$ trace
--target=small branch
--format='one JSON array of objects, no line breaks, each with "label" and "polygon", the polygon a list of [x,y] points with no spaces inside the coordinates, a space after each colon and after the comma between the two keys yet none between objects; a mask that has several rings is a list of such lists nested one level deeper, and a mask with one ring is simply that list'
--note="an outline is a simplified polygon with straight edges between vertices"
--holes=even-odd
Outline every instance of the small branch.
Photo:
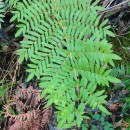
[{"label": "small branch", "polygon": [[126,8],[128,5],[130,1],[130,0],[127,0],[114,6],[109,8],[104,11],[103,11],[98,14],[104,15],[102,14],[107,13],[111,12],[115,14],[116,13],[119,11],[120,11],[121,8]]}]

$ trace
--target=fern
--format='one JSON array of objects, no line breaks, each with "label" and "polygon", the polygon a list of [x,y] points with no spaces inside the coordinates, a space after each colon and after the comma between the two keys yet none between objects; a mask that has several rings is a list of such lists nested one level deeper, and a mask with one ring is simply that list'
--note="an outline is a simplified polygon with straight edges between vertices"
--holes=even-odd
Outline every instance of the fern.
[{"label": "fern", "polygon": [[5,9],[4,10],[5,4],[3,1],[4,0],[0,0],[0,30],[1,28],[1,23],[4,22],[3,20]]},{"label": "fern", "polygon": [[120,64],[116,67],[113,68],[110,74],[115,77],[128,76],[130,75],[130,67],[129,63],[122,63]]},{"label": "fern", "polygon": [[[92,130],[98,129],[98,126],[101,126],[103,130],[114,130],[113,125],[107,121],[106,120],[106,115],[104,114],[98,115],[100,114],[96,114],[92,115],[92,116],[94,120],[95,121],[90,121],[93,122],[91,125],[92,125],[92,126],[91,129]],[[92,124],[95,124],[93,125]]]},{"label": "fern", "polygon": [[84,110],[87,103],[92,109],[99,108],[103,113],[110,114],[104,106],[106,102],[106,95],[103,95],[104,91],[105,90],[97,91],[97,85],[109,86],[109,82],[119,82],[119,80],[111,76],[110,75],[111,69],[107,69],[108,64],[114,66],[113,61],[121,59],[117,55],[113,54],[112,45],[107,42],[106,35],[113,36],[115,35],[109,30],[111,26],[106,26],[107,20],[103,21],[100,25],[100,17],[97,12],[104,10],[102,7],[97,6],[98,0],[94,2],[91,0],[37,0],[24,0],[20,1],[16,0],[7,0],[9,4],[13,9],[13,16],[10,22],[17,21],[17,26],[18,30],[16,33],[16,37],[22,35],[24,36],[24,40],[20,42],[22,47],[18,52],[20,56],[20,63],[24,60],[28,61],[28,67],[27,72],[29,72],[28,81],[36,76],[40,83],[40,87],[44,89],[43,90],[41,97],[47,96],[48,102],[47,107],[54,103],[57,109],[57,114],[58,126],[61,128],[69,128],[75,125],[79,127],[83,119],[88,117],[84,116]]},{"label": "fern", "polygon": [[124,90],[128,91],[128,93],[125,98],[120,98],[120,101],[124,101],[125,102],[123,106],[122,113],[126,113],[130,108],[130,97],[129,93],[130,89],[130,67],[129,63],[122,63],[120,64],[116,67],[113,68],[110,74],[110,75],[114,75],[112,76],[120,78],[122,82],[116,85],[122,87],[124,88],[122,89],[126,89]]},{"label": "fern", "polygon": [[[129,95],[130,91],[130,86],[127,86],[124,88],[127,92],[127,94],[125,98],[120,98],[119,101],[122,102],[123,100],[124,103],[122,111],[123,115],[124,113],[128,113],[126,112],[130,110],[130,93]],[[130,83],[130,82],[129,81],[129,83]]]},{"label": "fern", "polygon": [[121,86],[119,87],[124,86],[129,86],[130,84],[130,67],[129,63],[122,63],[120,64],[116,67],[113,68],[110,74],[110,75],[118,78],[121,79],[122,82],[116,85],[115,83],[116,86]]}]

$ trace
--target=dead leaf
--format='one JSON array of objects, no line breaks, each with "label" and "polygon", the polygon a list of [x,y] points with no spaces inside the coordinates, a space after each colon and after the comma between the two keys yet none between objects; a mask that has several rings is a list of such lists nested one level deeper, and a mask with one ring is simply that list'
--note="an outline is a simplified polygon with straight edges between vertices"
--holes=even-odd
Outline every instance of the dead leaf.
[{"label": "dead leaf", "polygon": [[116,128],[120,126],[121,127],[123,123],[123,119],[119,120],[121,121],[116,122],[113,126],[113,128]]},{"label": "dead leaf", "polygon": [[116,104],[110,104],[108,107],[109,111],[113,112],[117,111],[118,105]]}]

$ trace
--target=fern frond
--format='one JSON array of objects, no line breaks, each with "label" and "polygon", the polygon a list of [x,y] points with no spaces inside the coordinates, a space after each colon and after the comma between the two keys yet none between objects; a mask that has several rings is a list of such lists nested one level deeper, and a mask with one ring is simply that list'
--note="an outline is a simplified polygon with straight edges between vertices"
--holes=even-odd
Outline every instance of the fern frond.
[{"label": "fern frond", "polygon": [[[37,1],[33,0],[25,0],[21,1],[15,0],[15,5],[13,5],[14,11],[12,11],[13,15],[11,21],[18,21],[18,26],[17,24],[18,30],[15,36],[24,35],[24,40],[20,42],[23,48],[19,50],[20,60],[21,63],[24,60],[28,61],[28,67],[27,72],[29,73],[28,80],[29,82],[35,75],[40,81],[40,87],[43,88],[42,97],[47,96],[48,102],[46,106],[50,106],[53,102],[59,110],[58,115],[59,127],[63,127],[63,124],[71,122],[68,128],[76,124],[80,126],[81,122],[83,119],[83,113],[84,109],[80,110],[82,109],[75,108],[75,103],[80,101],[82,103],[80,105],[84,108],[86,104],[90,105],[93,109],[98,108],[103,112],[109,114],[106,108],[102,105],[106,103],[106,95],[103,95],[104,91],[105,90],[97,91],[96,90],[97,85],[109,86],[109,82],[119,82],[119,80],[111,76],[110,75],[111,70],[106,69],[108,64],[114,66],[113,61],[121,59],[117,55],[113,54],[112,47],[106,40],[106,35],[113,36],[115,35],[109,30],[110,26],[106,26],[107,20],[106,20],[100,24],[100,17],[97,12],[104,9],[101,7],[97,6],[98,0],[94,2],[91,0],[40,0]],[[68,108],[72,109],[71,119],[65,118],[64,120],[62,114],[66,115],[70,114],[70,110]],[[62,104],[60,109],[60,106],[61,102]]]},{"label": "fern frond", "polygon": [[5,9],[5,2],[4,4],[3,0],[1,0],[0,3],[0,29],[1,27],[1,23],[5,21],[3,21]]},{"label": "fern frond", "polygon": [[110,74],[111,75],[115,77],[119,77],[127,75],[127,76],[130,75],[130,66],[127,62],[126,64],[122,63],[120,64],[116,67],[113,68]]},{"label": "fern frond", "polygon": [[[67,98],[66,95],[62,95],[59,97],[62,97],[61,99],[59,98],[59,102],[58,102],[56,107],[58,111],[57,114],[58,126],[60,128],[70,128],[72,126],[76,126],[74,125],[80,126],[82,120],[87,118],[89,117],[83,116],[84,114],[85,105],[88,104],[94,109],[97,107],[103,112],[110,114],[107,110],[103,105],[103,104],[107,102],[105,99],[107,97],[106,95],[102,96],[102,95],[104,92],[104,90],[96,92],[95,93],[96,87],[96,85],[89,83],[90,84],[85,83],[84,85],[82,81],[80,85],[79,83],[80,88],[79,91],[79,97],[75,96],[77,95],[76,94],[75,90],[70,88],[69,92],[68,93]],[[77,101],[78,99],[79,98],[81,102],[78,106],[76,109],[76,105],[74,101]],[[65,116],[64,117],[64,118],[61,117]],[[60,89],[59,92],[60,94]],[[82,80],[84,80],[83,78]]]}]

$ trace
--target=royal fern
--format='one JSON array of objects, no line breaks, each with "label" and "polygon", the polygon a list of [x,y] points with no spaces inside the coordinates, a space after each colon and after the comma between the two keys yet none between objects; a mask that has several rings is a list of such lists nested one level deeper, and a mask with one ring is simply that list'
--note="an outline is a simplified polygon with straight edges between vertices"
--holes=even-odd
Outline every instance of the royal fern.
[{"label": "royal fern", "polygon": [[99,108],[102,112],[109,113],[103,104],[107,103],[105,99],[107,96],[103,94],[104,90],[99,91],[95,88],[100,85],[105,86],[109,86],[109,82],[120,82],[117,79],[109,75],[112,69],[107,69],[107,64],[114,66],[113,60],[118,60],[121,58],[114,54],[112,50],[111,51],[112,46],[106,39],[106,35],[113,36],[115,35],[109,30],[111,26],[106,26],[107,20],[100,23],[101,16],[97,14],[104,9],[97,5],[99,1],[92,2],[92,0],[25,0],[20,1],[18,0],[6,0],[12,8],[13,17],[11,18],[11,22],[16,21],[18,30],[16,33],[16,37],[22,35],[25,37],[21,42],[22,49],[19,50],[18,53],[20,57],[20,63],[24,60],[28,61],[28,67],[27,71],[29,74],[27,81],[31,80],[35,75],[39,79],[40,87],[44,89],[40,97],[44,97],[45,95],[48,100],[47,107],[54,103],[57,109],[57,113],[58,127],[63,128],[69,128],[76,125],[79,127],[83,119],[88,117],[84,116],[84,110],[86,105],[89,105],[92,109]]}]

